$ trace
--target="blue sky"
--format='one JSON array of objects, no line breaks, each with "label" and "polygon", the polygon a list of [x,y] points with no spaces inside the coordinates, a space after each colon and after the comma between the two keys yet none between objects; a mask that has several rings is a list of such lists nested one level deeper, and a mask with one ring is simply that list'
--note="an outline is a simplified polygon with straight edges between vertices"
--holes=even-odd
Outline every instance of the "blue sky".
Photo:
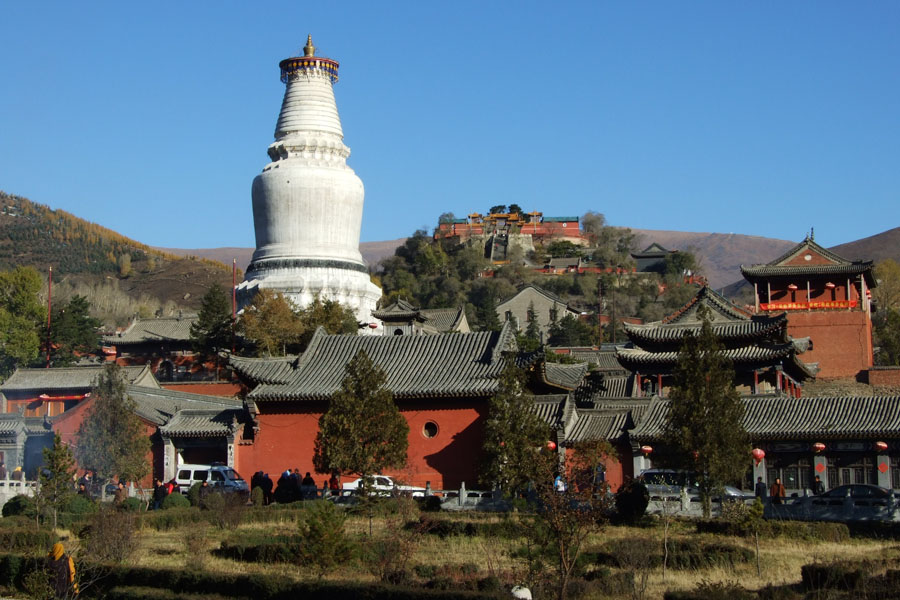
[{"label": "blue sky", "polygon": [[277,62],[299,52],[310,32],[320,53],[342,63],[336,94],[352,166],[367,187],[362,241],[391,240],[434,225],[440,212],[467,213],[514,202],[549,216],[580,215],[589,210],[604,213],[611,224],[637,228],[742,233],[799,241],[812,226],[818,242],[832,246],[900,226],[900,2],[565,2],[341,3],[278,2],[44,3],[11,1],[0,4],[4,49],[0,56],[0,188],[99,223],[147,244],[172,247],[254,246],[249,184],[265,165],[283,92]]}]

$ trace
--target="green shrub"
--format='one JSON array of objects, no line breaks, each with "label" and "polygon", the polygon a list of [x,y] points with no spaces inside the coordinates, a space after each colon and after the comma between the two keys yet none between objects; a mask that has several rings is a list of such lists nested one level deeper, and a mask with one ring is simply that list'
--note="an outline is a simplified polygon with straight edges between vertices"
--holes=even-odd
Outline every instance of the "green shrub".
[{"label": "green shrub", "polygon": [[35,515],[35,510],[33,501],[30,497],[23,495],[16,495],[11,498],[3,505],[2,512],[2,516],[6,517],[22,515],[33,518]]},{"label": "green shrub", "polygon": [[354,551],[353,545],[345,535],[344,526],[346,519],[346,515],[332,503],[327,501],[316,501],[300,523],[300,532],[303,543],[301,547],[301,554],[305,563],[313,565],[320,578],[328,571],[352,558]]},{"label": "green shrub", "polygon": [[291,563],[298,562],[302,555],[302,542],[300,536],[250,536],[243,534],[221,542],[220,548],[213,553],[220,557],[246,562],[277,563]]},{"label": "green shrub", "polygon": [[867,570],[862,562],[835,561],[830,563],[813,563],[805,565],[801,568],[802,585],[806,591],[833,589],[850,591],[860,589],[867,580],[866,574]]},{"label": "green shrub", "polygon": [[[731,567],[755,560],[755,554],[747,548],[722,542],[708,543],[689,538],[674,538],[669,540],[668,568],[679,570],[688,570],[705,568],[714,566]],[[606,552],[597,554],[594,559],[598,564],[623,568],[630,568],[634,559],[636,543],[639,548],[641,561],[651,568],[661,567],[663,560],[663,550],[660,544],[641,541],[637,542],[633,539],[623,539],[612,542],[606,546]]]},{"label": "green shrub", "polygon": [[649,501],[649,493],[646,486],[641,482],[637,480],[631,480],[618,489],[615,498],[616,511],[619,517],[627,523],[635,523],[645,514]]},{"label": "green shrub", "polygon": [[33,522],[30,529],[6,529],[0,530],[0,545],[5,551],[20,552],[24,552],[37,551],[41,553],[49,551],[52,545],[58,540],[58,536],[52,531],[43,529],[39,530],[34,529]]},{"label": "green shrub", "polygon": [[98,508],[96,503],[89,498],[82,495],[75,495],[69,500],[64,509],[63,512],[69,513],[73,515],[84,515],[96,513]]},{"label": "green shrub", "polygon": [[[783,537],[800,540],[835,542],[847,541],[850,537],[850,528],[844,523],[767,520],[760,523],[760,535],[764,537]],[[747,537],[754,535],[752,525],[747,522],[734,522],[717,519],[696,521],[696,531],[700,533],[707,533],[730,536]]]},{"label": "green shrub", "polygon": [[187,498],[189,501],[191,506],[200,506],[201,482],[196,482],[188,488]]},{"label": "green shrub", "polygon": [[161,504],[161,509],[166,510],[176,508],[187,508],[193,505],[190,500],[178,492],[167,495]]},{"label": "green shrub", "polygon": [[262,487],[258,486],[251,491],[250,499],[253,506],[258,507],[264,506],[265,502],[265,493]]},{"label": "green shrub", "polygon": [[193,524],[204,522],[205,520],[199,509],[181,505],[182,506],[172,507],[166,510],[159,510],[146,513],[140,513],[141,520],[144,525],[155,529],[158,531],[167,531],[171,529]]},{"label": "green shrub", "polygon": [[422,498],[417,498],[416,500],[420,505],[420,509],[425,512],[439,512],[442,508],[441,498],[437,496],[432,495]]},{"label": "green shrub", "polygon": [[664,596],[664,600],[752,600],[758,597],[756,594],[747,590],[735,582],[711,582],[703,580],[694,591],[665,592]]},{"label": "green shrub", "polygon": [[124,500],[120,506],[121,509],[127,512],[140,512],[145,510],[146,506],[144,502],[138,498],[134,497],[129,497]]},{"label": "green shrub", "polygon": [[226,502],[224,495],[219,492],[211,492],[199,499],[199,506],[204,510],[215,511],[219,511],[223,510]]}]

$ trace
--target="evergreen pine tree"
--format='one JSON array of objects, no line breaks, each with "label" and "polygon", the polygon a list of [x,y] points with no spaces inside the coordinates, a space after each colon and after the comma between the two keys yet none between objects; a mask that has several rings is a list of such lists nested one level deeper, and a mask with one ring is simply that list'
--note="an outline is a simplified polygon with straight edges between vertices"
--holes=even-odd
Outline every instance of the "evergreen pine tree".
[{"label": "evergreen pine tree", "polygon": [[215,357],[216,374],[218,378],[219,352],[230,349],[233,343],[232,312],[229,300],[224,289],[217,283],[212,285],[202,299],[197,321],[191,325],[190,334],[195,351]]},{"label": "evergreen pine tree", "polygon": [[549,438],[549,427],[531,409],[534,400],[525,390],[525,373],[516,366],[510,356],[500,376],[498,392],[490,399],[489,412],[485,426],[484,449],[485,461],[482,471],[482,482],[487,485],[495,485],[508,492],[512,493],[525,488],[534,475],[536,453]]},{"label": "evergreen pine tree", "polygon": [[37,501],[52,513],[52,526],[56,529],[58,512],[63,510],[74,494],[72,487],[72,478],[75,471],[74,459],[70,448],[63,443],[59,434],[55,434],[52,447],[42,449],[44,466],[39,473],[39,489],[37,493]]},{"label": "evergreen pine tree", "polygon": [[331,398],[327,411],[321,416],[315,444],[314,464],[317,471],[324,474],[333,471],[358,474],[362,476],[376,474],[387,468],[397,469],[405,465],[407,457],[409,426],[394,402],[392,392],[385,388],[386,376],[383,370],[372,362],[364,351],[360,350],[346,366],[346,374],[339,390]]},{"label": "evergreen pine tree", "polygon": [[670,405],[664,437],[672,452],[667,461],[674,466],[692,471],[695,475],[700,495],[704,516],[709,516],[712,496],[727,483],[740,481],[748,467],[749,437],[742,424],[744,406],[734,385],[734,373],[731,362],[725,355],[723,346],[714,334],[708,309],[702,306],[697,312],[702,324],[698,335],[687,333],[678,356],[678,362],[674,373],[676,382],[669,395]]},{"label": "evergreen pine tree", "polygon": [[150,440],[141,419],[134,413],[135,403],[126,393],[126,383],[123,368],[111,362],[104,368],[91,392],[91,404],[77,433],[76,457],[82,468],[94,471],[105,480],[117,475],[121,480],[132,481],[139,480],[150,472],[147,455],[150,450]]},{"label": "evergreen pine tree", "polygon": [[87,298],[76,294],[66,304],[60,305],[52,311],[50,335],[52,341],[51,360],[53,366],[66,366],[74,363],[78,353],[89,353],[97,349],[99,336],[97,331],[101,324],[99,320],[90,315]]}]

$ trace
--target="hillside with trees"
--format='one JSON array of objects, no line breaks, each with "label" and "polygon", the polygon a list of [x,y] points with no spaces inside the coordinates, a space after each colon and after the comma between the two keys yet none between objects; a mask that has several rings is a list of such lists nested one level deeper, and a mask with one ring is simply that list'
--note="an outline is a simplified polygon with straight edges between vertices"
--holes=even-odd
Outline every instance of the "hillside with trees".
[{"label": "hillside with trees", "polygon": [[182,257],[158,251],[99,225],[87,221],[61,210],[55,210],[22,197],[0,192],[0,271],[22,266],[34,267],[46,280],[49,269],[53,269],[53,297],[64,301],[77,296],[84,297],[91,308],[91,315],[103,321],[107,326],[124,324],[134,316],[173,315],[179,311],[196,312],[200,299],[207,288],[214,283],[231,287],[231,267],[218,262],[194,257]]},{"label": "hillside with trees", "polygon": [[[581,220],[589,245],[582,247],[566,241],[549,240],[544,244],[536,244],[534,252],[527,253],[512,247],[507,264],[493,264],[485,258],[483,249],[476,245],[462,244],[452,239],[436,240],[424,230],[417,231],[395,250],[394,255],[381,261],[378,283],[383,287],[383,306],[401,298],[421,308],[447,308],[465,306],[469,323],[474,329],[497,330],[501,324],[496,313],[496,304],[515,294],[520,285],[533,283],[560,297],[577,310],[593,314],[615,315],[619,318],[633,316],[648,320],[657,320],[681,305],[696,291],[695,287],[683,283],[682,270],[694,266],[696,261],[688,251],[672,260],[663,273],[631,273],[634,262],[631,257],[632,237],[630,229],[607,226],[603,214],[589,213]],[[571,257],[578,255],[602,268],[612,268],[610,273],[570,273],[547,275],[535,271],[547,257]],[[603,339],[610,339],[610,332],[606,332]]]}]

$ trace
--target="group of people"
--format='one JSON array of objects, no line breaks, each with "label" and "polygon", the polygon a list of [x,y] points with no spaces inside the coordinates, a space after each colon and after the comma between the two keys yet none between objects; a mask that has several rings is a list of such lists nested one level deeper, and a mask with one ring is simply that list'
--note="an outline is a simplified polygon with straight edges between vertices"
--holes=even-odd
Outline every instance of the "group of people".
[{"label": "group of people", "polygon": [[173,477],[169,482],[163,483],[159,478],[155,478],[153,486],[153,500],[151,506],[151,510],[160,510],[163,502],[167,496],[178,490],[178,485]]},{"label": "group of people", "polygon": [[[261,471],[256,472],[251,478],[251,494],[253,489],[259,487],[263,490],[265,505],[273,502],[282,503],[288,503],[300,500],[316,499],[318,495],[318,486],[309,471],[301,478],[298,468],[285,470],[279,477],[276,487],[268,473]],[[335,494],[340,490],[340,480],[338,472],[334,472],[328,481],[327,488],[330,493]]]},{"label": "group of people", "polygon": [[[775,481],[771,486],[767,486],[760,475],[755,486],[755,496],[762,498],[771,497],[772,504],[783,504],[786,496],[786,489],[780,478],[776,477]],[[813,494],[817,496],[825,493],[825,487],[819,475],[816,475],[813,485]]]},{"label": "group of people", "polygon": [[0,480],[4,480],[9,479],[20,481],[24,479],[24,473],[22,470],[21,466],[18,466],[9,474],[5,465],[4,461],[0,461]]}]

